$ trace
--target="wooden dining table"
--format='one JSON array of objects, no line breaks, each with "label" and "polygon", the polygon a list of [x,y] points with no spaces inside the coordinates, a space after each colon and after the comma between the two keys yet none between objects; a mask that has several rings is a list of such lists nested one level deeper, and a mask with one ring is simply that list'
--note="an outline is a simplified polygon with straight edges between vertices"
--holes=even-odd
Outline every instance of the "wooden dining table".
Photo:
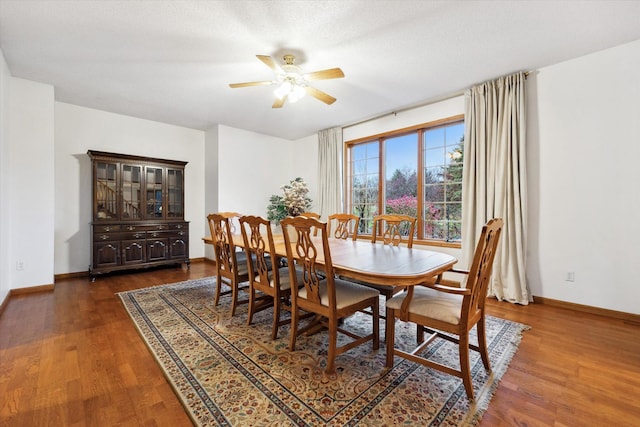
[{"label": "wooden dining table", "polygon": [[[330,253],[335,274],[349,278],[378,285],[399,286],[412,286],[432,281],[434,277],[450,269],[458,260],[454,257],[444,253],[417,248],[410,248],[399,246],[375,244],[366,241],[329,238]],[[276,255],[286,259],[286,250],[283,235],[274,233],[274,240]],[[233,236],[233,243],[240,248],[244,247],[243,237],[239,234]],[[205,237],[203,242],[212,244],[211,237]],[[317,262],[323,263],[323,256],[320,252]],[[318,240],[318,246],[321,242],[319,237],[313,237]]]}]

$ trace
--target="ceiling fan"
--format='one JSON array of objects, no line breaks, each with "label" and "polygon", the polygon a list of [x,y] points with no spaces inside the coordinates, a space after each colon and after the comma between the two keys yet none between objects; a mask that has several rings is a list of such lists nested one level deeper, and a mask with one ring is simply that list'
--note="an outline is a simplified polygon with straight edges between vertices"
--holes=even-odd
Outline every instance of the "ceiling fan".
[{"label": "ceiling fan", "polygon": [[304,73],[300,67],[294,64],[296,56],[289,54],[283,56],[284,61],[284,65],[278,66],[270,56],[260,55],[256,55],[258,59],[264,63],[276,73],[276,79],[269,81],[262,81],[239,83],[233,83],[228,86],[235,88],[254,86],[273,85],[278,87],[273,91],[277,98],[271,108],[281,108],[287,99],[291,102],[296,102],[300,99],[307,93],[317,99],[329,105],[337,100],[328,94],[309,85],[309,81],[318,80],[340,78],[344,77],[343,71],[339,68],[334,68],[307,73]]}]

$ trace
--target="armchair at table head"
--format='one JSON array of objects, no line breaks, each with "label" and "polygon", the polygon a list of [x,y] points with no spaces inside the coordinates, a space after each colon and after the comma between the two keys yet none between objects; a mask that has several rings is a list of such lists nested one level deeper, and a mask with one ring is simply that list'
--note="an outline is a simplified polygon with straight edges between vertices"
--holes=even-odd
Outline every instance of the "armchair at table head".
[{"label": "armchair at table head", "polygon": [[407,247],[412,248],[417,218],[412,216],[397,214],[381,214],[373,217],[372,238],[372,242],[375,243],[380,240],[385,244],[390,244],[397,246],[406,239]]},{"label": "armchair at table head", "polygon": [[[337,213],[329,216],[327,221],[328,225],[328,233],[330,237],[356,240],[357,238],[359,224],[360,218],[356,215],[344,213]],[[335,224],[335,229],[331,229]]]},{"label": "armchair at table head", "polygon": [[[434,284],[410,287],[406,293],[399,294],[387,301],[386,309],[387,325],[386,334],[387,350],[386,367],[392,367],[395,355],[461,378],[468,397],[472,399],[474,395],[470,369],[469,354],[470,349],[480,353],[485,369],[490,372],[490,364],[486,344],[485,317],[485,301],[493,264],[504,220],[494,217],[483,228],[476,247],[472,264],[469,270],[450,269],[454,272],[468,275],[465,289],[440,285],[439,280]],[[460,370],[418,356],[427,345],[438,337],[458,344]],[[414,323],[418,326],[418,347],[412,352],[406,352],[395,348],[394,344],[395,318]],[[470,344],[469,339],[469,331],[477,324],[478,345]],[[425,328],[432,334],[425,342],[424,337]]]}]

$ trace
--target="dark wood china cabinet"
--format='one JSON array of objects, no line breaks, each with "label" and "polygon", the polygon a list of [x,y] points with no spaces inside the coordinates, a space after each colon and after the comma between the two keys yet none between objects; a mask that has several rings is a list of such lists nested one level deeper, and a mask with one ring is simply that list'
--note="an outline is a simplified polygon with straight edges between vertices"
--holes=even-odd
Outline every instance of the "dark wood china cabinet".
[{"label": "dark wood china cabinet", "polygon": [[93,281],[96,275],[120,270],[142,268],[166,264],[189,264],[189,223],[184,220],[184,171],[186,162],[88,150],[87,154],[92,162],[92,195],[93,211],[91,229],[91,264],[88,271]]}]

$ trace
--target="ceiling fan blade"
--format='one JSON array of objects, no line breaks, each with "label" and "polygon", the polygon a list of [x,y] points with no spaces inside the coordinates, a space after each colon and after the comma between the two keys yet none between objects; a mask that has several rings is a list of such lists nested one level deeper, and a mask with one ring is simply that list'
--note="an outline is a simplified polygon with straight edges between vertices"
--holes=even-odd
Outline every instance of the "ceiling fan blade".
[{"label": "ceiling fan blade", "polygon": [[306,80],[317,80],[328,79],[343,78],[345,73],[339,68],[334,68],[328,69],[309,73],[304,75]]},{"label": "ceiling fan blade", "polygon": [[258,81],[254,82],[236,83],[234,83],[228,85],[232,88],[236,88],[252,86],[259,86],[270,85],[274,82],[270,81]]},{"label": "ceiling fan blade", "polygon": [[272,106],[272,108],[280,108],[284,105],[285,101],[287,98],[287,96],[285,96],[281,99],[276,97],[276,98]]},{"label": "ceiling fan blade", "polygon": [[324,92],[310,86],[306,86],[306,91],[309,95],[314,97],[319,100],[329,105],[335,102],[336,98],[333,97]]},{"label": "ceiling fan blade", "polygon": [[276,63],[274,61],[272,57],[264,55],[256,55],[256,57],[274,71],[278,73],[278,67]]}]

